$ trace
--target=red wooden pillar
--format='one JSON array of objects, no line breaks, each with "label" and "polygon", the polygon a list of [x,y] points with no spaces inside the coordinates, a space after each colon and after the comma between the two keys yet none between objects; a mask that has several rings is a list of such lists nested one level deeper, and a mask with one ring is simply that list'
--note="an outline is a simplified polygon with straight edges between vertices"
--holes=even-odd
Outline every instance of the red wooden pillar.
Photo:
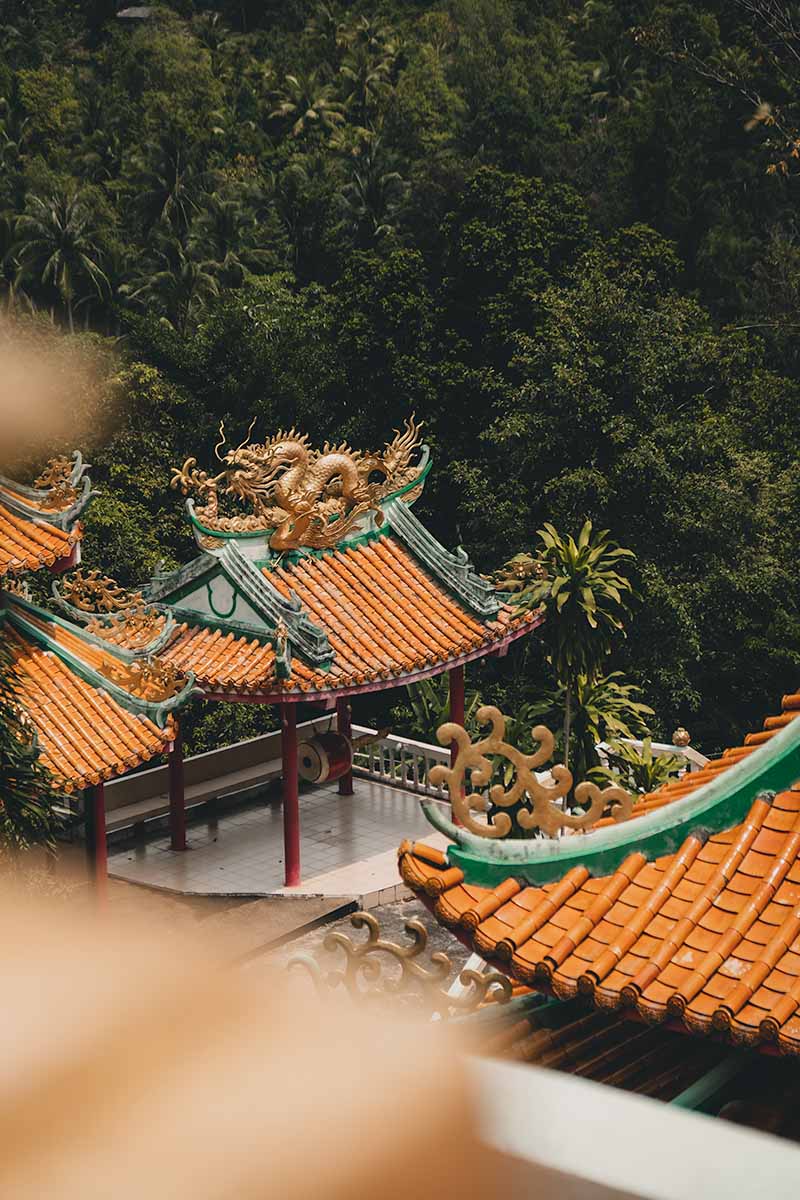
[{"label": "red wooden pillar", "polygon": [[171,849],[175,851],[185,851],[187,847],[186,842],[186,819],[184,781],[182,736],[179,724],[176,724],[175,734],[168,757],[170,811],[169,812]]},{"label": "red wooden pillar", "polygon": [[[461,664],[450,669],[449,674],[449,695],[450,721],[459,725],[463,726],[465,718],[465,691],[464,668]],[[457,753],[456,743],[452,741],[450,751],[452,767],[454,765]]]},{"label": "red wooden pillar", "polygon": [[108,881],[107,864],[107,846],[104,783],[101,781],[92,788],[89,800],[90,810],[88,814],[88,830],[90,837],[91,865],[95,891],[99,901],[106,901]]},{"label": "red wooden pillar", "polygon": [[298,753],[295,704],[282,703],[280,707],[281,715],[281,737],[283,797],[284,842],[285,856],[285,884],[288,888],[300,884],[300,838],[298,772]]},{"label": "red wooden pillar", "polygon": [[[347,697],[341,697],[336,700],[337,723],[337,731],[350,741],[352,735],[351,722],[351,709]],[[354,792],[353,783],[353,774],[351,769],[339,779],[338,793],[343,796],[352,796]]]}]

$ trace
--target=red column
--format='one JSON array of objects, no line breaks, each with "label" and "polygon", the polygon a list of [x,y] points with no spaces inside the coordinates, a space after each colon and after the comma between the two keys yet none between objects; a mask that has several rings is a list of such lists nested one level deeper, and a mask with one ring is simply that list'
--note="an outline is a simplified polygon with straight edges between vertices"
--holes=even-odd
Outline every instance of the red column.
[{"label": "red column", "polygon": [[184,784],[182,736],[179,724],[176,723],[176,731],[168,757],[170,813],[169,814],[171,849],[175,851],[185,851],[187,847],[186,842],[186,818]]},{"label": "red column", "polygon": [[[351,709],[347,697],[339,697],[336,702],[337,724],[338,732],[350,740],[352,732],[351,727]],[[338,791],[341,796],[352,796],[354,791],[353,786],[353,774],[351,769],[339,779]]]},{"label": "red column", "polygon": [[[459,725],[463,726],[465,718],[465,691],[464,666],[460,665],[450,669],[449,676],[450,721]],[[455,763],[457,751],[456,742],[451,742],[451,766]]]},{"label": "red column", "polygon": [[284,703],[280,705],[281,717],[281,739],[283,794],[284,844],[285,852],[285,883],[286,887],[297,886],[300,882],[300,843],[297,734],[296,723],[296,706],[290,703]]},{"label": "red column", "polygon": [[107,869],[107,846],[104,783],[101,781],[93,787],[91,795],[91,812],[90,816],[91,824],[93,869],[95,892],[100,900],[105,900],[107,893],[108,878]]}]

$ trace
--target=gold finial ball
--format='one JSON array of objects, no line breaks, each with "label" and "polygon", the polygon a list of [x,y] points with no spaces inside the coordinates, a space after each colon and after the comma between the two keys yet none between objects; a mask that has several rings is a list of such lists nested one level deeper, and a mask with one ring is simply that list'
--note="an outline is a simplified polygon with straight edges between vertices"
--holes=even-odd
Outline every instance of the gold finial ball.
[{"label": "gold finial ball", "polygon": [[689,745],[691,741],[691,738],[689,733],[684,727],[680,726],[674,732],[672,736],[674,745],[680,747],[685,747]]}]

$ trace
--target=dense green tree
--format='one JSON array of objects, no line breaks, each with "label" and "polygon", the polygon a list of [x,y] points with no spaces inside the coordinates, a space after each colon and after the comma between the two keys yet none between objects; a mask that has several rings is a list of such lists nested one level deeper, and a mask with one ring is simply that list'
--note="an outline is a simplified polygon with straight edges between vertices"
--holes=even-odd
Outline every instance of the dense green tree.
[{"label": "dense green tree", "polygon": [[18,263],[18,281],[24,286],[32,286],[36,295],[37,288],[52,289],[64,305],[70,330],[74,332],[74,315],[76,306],[96,295],[101,295],[108,282],[100,264],[100,253],[88,210],[79,193],[28,197],[25,210],[18,220],[16,228],[18,239],[14,252]]},{"label": "dense green tree", "polygon": [[17,700],[16,687],[17,677],[13,657],[7,642],[0,639],[0,852],[23,849],[37,843],[52,844],[55,820],[51,807],[55,797],[49,775],[40,762],[34,733]]},{"label": "dense green tree", "polygon": [[[3,303],[42,305],[58,319],[116,337],[131,414],[91,455],[102,489],[89,524],[92,560],[116,572],[147,573],[160,549],[173,562],[192,552],[173,494],[165,490],[171,464],[211,446],[220,418],[235,432],[299,421],[315,436],[374,446],[415,409],[437,460],[422,501],[425,518],[444,540],[468,544],[482,570],[525,548],[543,522],[578,530],[588,516],[634,550],[641,602],[629,637],[610,662],[643,687],[660,735],[681,719],[708,749],[758,722],[780,691],[796,687],[800,637],[795,561],[800,548],[797,313],[800,280],[795,203],[800,45],[795,7],[758,0],[562,0],[353,1],[175,0],[135,23],[116,21],[113,4],[5,0],[0,28],[0,248]],[[535,638],[528,647],[478,671],[484,693],[516,708],[556,685]]]}]

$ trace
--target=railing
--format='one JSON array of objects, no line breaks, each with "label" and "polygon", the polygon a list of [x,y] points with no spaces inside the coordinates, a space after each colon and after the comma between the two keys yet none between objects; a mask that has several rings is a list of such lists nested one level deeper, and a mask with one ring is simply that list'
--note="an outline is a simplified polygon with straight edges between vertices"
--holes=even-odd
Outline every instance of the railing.
[{"label": "railing", "polygon": [[[353,765],[354,774],[423,795],[448,801],[445,785],[433,786],[428,781],[430,769],[437,764],[450,765],[449,751],[445,748],[393,735],[378,737],[377,731],[368,727],[354,725],[352,731],[354,739],[368,735],[375,737],[369,744],[355,747]],[[655,757],[670,755],[685,758],[687,772],[699,771],[709,760],[690,746],[685,747],[652,742],[652,752]],[[597,747],[601,759],[606,759],[607,743],[600,743]],[[631,739],[622,739],[641,751],[643,742]]]},{"label": "railing", "polygon": [[427,782],[430,770],[436,764],[450,764],[449,751],[445,748],[392,735],[377,738],[377,731],[366,727],[353,725],[353,739],[372,734],[376,738],[368,744],[355,747],[353,766],[354,773],[406,790],[443,800],[447,799],[446,789],[441,785],[436,787]]},{"label": "railing", "polygon": [[[672,756],[685,758],[686,766],[683,773],[699,771],[708,763],[709,759],[691,746],[682,746],[653,742],[650,747],[654,757]],[[607,753],[610,748],[607,742],[598,743],[596,748],[602,760],[607,764]],[[624,738],[619,740],[641,751],[644,743],[640,740]]]}]

